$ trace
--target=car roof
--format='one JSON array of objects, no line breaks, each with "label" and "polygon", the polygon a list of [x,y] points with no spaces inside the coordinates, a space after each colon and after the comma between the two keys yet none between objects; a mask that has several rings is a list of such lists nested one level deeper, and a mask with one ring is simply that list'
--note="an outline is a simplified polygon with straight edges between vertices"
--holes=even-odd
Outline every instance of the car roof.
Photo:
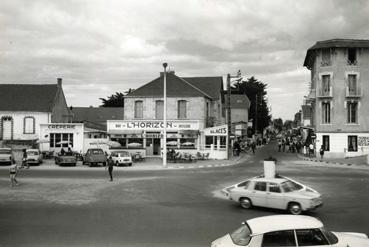
[{"label": "car roof", "polygon": [[286,181],[289,179],[283,178],[267,178],[261,177],[263,178],[256,178],[251,180],[253,181],[262,182],[266,182],[281,183]]},{"label": "car roof", "polygon": [[36,149],[28,149],[25,151],[37,151],[38,152],[40,150]]},{"label": "car roof", "polygon": [[310,216],[298,215],[274,215],[272,216],[268,216],[260,217],[248,220],[247,219],[247,223],[251,230],[254,235],[263,234],[269,232],[279,231],[283,230],[302,229],[323,228],[323,223],[319,220],[315,218]]},{"label": "car roof", "polygon": [[11,150],[11,148],[0,148],[0,150]]}]

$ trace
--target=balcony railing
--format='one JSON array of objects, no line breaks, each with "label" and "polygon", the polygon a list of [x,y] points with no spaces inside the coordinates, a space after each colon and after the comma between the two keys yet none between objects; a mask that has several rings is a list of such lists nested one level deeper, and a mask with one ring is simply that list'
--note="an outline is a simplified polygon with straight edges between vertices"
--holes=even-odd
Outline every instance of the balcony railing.
[{"label": "balcony railing", "polygon": [[358,65],[358,61],[356,60],[347,60],[347,65],[350,66],[354,66]]},{"label": "balcony railing", "polygon": [[362,95],[361,88],[352,88],[346,87],[346,97],[351,98],[358,98],[362,97]]},{"label": "balcony railing", "polygon": [[322,89],[320,89],[318,94],[317,97],[320,98],[332,98],[333,96],[333,90],[332,86],[327,89],[320,88]]},{"label": "balcony railing", "polygon": [[331,66],[332,64],[333,63],[329,60],[330,61],[321,61],[321,66],[323,67],[327,66]]}]

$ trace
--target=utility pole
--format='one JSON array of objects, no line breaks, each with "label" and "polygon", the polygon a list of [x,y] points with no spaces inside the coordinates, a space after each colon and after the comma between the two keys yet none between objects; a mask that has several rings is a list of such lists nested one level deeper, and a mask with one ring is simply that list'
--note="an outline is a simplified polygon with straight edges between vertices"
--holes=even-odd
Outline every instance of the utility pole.
[{"label": "utility pole", "polygon": [[255,99],[255,135],[257,134],[257,130],[259,129],[257,129],[258,117],[258,94],[257,92]]},{"label": "utility pole", "polygon": [[166,140],[167,136],[166,132],[167,126],[167,111],[166,97],[167,99],[166,92],[166,69],[168,64],[167,63],[163,63],[164,71],[164,89],[163,96],[164,100],[163,101],[164,107],[163,112],[164,110],[163,119],[163,123],[164,127],[163,132],[163,157],[162,155],[163,161],[163,167],[166,167],[167,165],[167,147]]},{"label": "utility pole", "polygon": [[231,155],[231,137],[230,139],[231,133],[231,109],[230,102],[231,98],[230,81],[231,77],[230,74],[227,74],[227,159],[230,159]]}]

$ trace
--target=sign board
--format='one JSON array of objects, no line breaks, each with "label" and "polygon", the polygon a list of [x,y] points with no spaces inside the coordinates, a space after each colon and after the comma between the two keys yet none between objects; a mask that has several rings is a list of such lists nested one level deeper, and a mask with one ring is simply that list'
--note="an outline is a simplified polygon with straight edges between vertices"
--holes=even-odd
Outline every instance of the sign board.
[{"label": "sign board", "polygon": [[[140,130],[155,131],[159,131],[164,129],[164,122],[160,120],[107,120],[107,132],[113,131],[114,132],[121,131],[123,135],[126,130]],[[181,120],[168,120],[166,127],[167,131],[188,130],[199,130],[199,121],[193,120],[187,120],[189,121],[184,120],[180,121]]]},{"label": "sign board", "polygon": [[207,136],[227,136],[227,125],[219,125],[221,126],[217,126],[209,128],[204,129],[204,135]]}]

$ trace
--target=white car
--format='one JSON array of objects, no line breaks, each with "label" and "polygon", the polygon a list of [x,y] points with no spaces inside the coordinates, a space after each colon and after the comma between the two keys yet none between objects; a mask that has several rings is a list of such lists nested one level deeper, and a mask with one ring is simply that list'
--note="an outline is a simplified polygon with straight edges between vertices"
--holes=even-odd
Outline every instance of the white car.
[{"label": "white car", "polygon": [[111,151],[112,160],[113,160],[115,165],[117,166],[124,165],[132,166],[132,157],[130,153],[126,151],[113,151],[112,153]]},{"label": "white car", "polygon": [[26,161],[28,164],[35,164],[40,165],[42,162],[42,156],[39,150],[37,149],[27,149],[26,152],[27,156]]},{"label": "white car", "polygon": [[12,151],[10,148],[0,148],[0,164],[5,163],[11,165],[14,161],[14,159]]},{"label": "white car", "polygon": [[275,215],[273,216],[268,216],[251,219],[244,222],[242,226],[232,233],[226,235],[212,242],[210,247],[235,247],[239,246],[256,247],[283,246],[297,247],[298,246],[307,246],[311,247],[316,246],[325,247],[323,246],[342,247],[362,247],[369,246],[369,240],[367,235],[363,233],[341,232],[332,232],[324,229],[323,223],[319,220],[310,216],[292,215]]},{"label": "white car", "polygon": [[266,178],[262,176],[255,177],[237,184],[233,185],[222,190],[222,193],[229,199],[239,203],[242,207],[247,209],[253,206],[257,206],[287,210],[292,214],[300,214],[304,211],[312,210],[322,206],[323,205],[321,196],[322,195],[315,190],[298,182],[283,176],[277,175],[273,178]]}]

